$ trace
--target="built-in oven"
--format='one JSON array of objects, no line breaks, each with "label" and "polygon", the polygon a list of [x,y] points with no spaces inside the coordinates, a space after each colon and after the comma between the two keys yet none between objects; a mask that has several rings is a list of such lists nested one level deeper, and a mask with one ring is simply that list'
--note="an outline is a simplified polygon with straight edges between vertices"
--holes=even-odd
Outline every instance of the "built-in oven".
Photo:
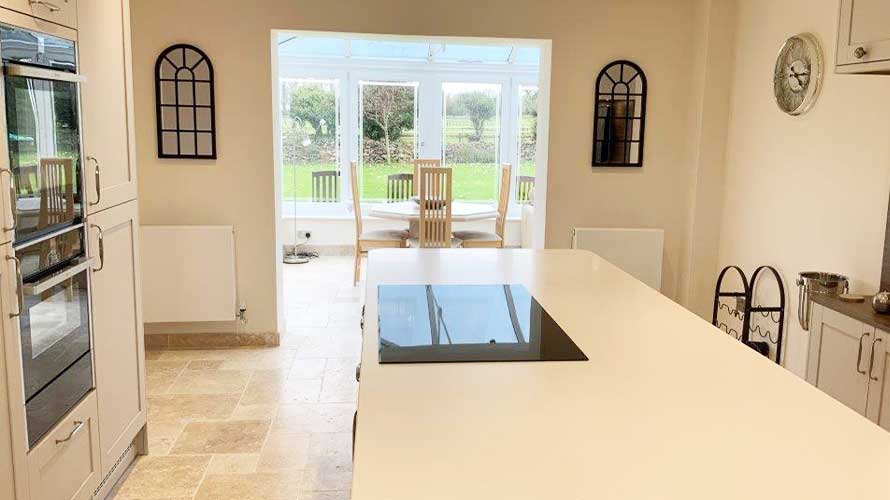
[{"label": "built-in oven", "polygon": [[27,427],[29,444],[33,445],[85,395],[93,388],[91,352],[89,274],[91,262],[84,254],[84,232],[81,224],[64,232],[37,239],[27,246],[16,250],[13,258],[16,262],[18,308],[13,313],[19,321]]},{"label": "built-in oven", "polygon": [[0,172],[10,175],[11,192],[15,234],[14,241],[18,245],[81,222],[84,217],[79,118],[79,84],[83,78],[76,73],[76,46],[72,41],[0,24],[0,56],[3,60],[5,105],[9,166]]}]

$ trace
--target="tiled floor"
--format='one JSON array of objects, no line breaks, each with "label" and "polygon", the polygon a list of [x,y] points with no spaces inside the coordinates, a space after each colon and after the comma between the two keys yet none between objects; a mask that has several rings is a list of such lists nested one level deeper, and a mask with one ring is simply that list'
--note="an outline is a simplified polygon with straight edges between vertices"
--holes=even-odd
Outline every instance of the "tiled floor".
[{"label": "tiled floor", "polygon": [[152,351],[147,354],[150,455],[140,458],[114,493],[117,500],[271,500],[288,499],[311,500],[348,500],[351,483],[351,427],[357,392],[354,371],[360,352],[361,289],[352,286],[352,257],[323,257],[305,265],[285,266],[285,302],[288,329],[279,348],[202,351]]}]

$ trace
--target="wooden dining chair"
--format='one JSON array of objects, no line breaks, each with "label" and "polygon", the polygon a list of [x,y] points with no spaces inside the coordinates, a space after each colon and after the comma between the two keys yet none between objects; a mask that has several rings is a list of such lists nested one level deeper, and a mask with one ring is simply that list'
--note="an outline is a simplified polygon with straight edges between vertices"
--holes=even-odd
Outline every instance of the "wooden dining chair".
[{"label": "wooden dining chair", "polygon": [[454,237],[461,241],[461,247],[466,248],[503,248],[504,244],[504,232],[509,198],[511,171],[511,166],[508,162],[502,165],[500,172],[500,182],[498,204],[498,214],[495,223],[495,232],[491,233],[482,231],[474,231],[470,230],[454,232]]},{"label": "wooden dining chair", "polygon": [[414,175],[413,192],[413,196],[419,196],[419,173],[421,167],[436,168],[441,167],[441,160],[437,159],[416,159],[413,161],[414,167]]},{"label": "wooden dining chair", "polygon": [[340,193],[340,172],[335,170],[326,170],[324,171],[316,171],[312,172],[312,202],[338,202]]},{"label": "wooden dining chair", "polygon": [[74,163],[72,158],[41,158],[39,162],[40,188],[40,206],[38,220],[38,227],[43,228],[73,219],[74,207]]},{"label": "wooden dining chair", "polygon": [[414,194],[414,174],[407,173],[387,175],[387,202],[393,202],[409,200]]},{"label": "wooden dining chair", "polygon": [[363,228],[356,162],[352,161],[350,165],[351,190],[353,201],[353,210],[355,218],[356,234],[354,274],[354,285],[358,283],[360,276],[362,254],[376,248],[403,248],[407,247],[408,230],[378,230],[365,232]]},{"label": "wooden dining chair", "polygon": [[531,203],[534,197],[535,177],[533,176],[519,176],[517,183],[517,203]]},{"label": "wooden dining chair", "polygon": [[459,241],[454,239],[451,231],[452,223],[452,184],[453,172],[451,168],[433,167],[421,167],[419,171],[419,238],[410,241],[411,246],[422,248],[448,248],[459,245]]}]

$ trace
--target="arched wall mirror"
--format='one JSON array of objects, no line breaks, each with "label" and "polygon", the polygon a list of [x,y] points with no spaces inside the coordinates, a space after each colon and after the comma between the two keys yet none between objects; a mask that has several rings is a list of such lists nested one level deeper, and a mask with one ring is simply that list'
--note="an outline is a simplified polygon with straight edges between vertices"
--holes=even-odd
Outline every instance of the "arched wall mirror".
[{"label": "arched wall mirror", "polygon": [[163,158],[200,159],[216,159],[214,76],[212,63],[203,51],[191,45],[178,44],[165,49],[158,58],[155,66],[158,157]]},{"label": "arched wall mirror", "polygon": [[623,59],[609,64],[602,69],[596,80],[596,89],[594,116],[593,153],[592,166],[597,167],[642,167],[644,139],[647,86],[645,74],[639,66],[632,62]]}]

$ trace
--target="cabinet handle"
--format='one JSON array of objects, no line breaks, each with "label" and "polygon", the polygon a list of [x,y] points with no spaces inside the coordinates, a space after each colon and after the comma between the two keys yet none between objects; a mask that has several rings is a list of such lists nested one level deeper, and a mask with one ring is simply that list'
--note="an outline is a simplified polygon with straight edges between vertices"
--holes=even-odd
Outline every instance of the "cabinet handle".
[{"label": "cabinet handle", "polygon": [[4,173],[8,174],[10,178],[9,194],[10,198],[10,215],[13,222],[11,226],[4,226],[2,231],[13,231],[17,229],[17,219],[15,210],[17,197],[17,193],[15,187],[15,183],[13,174],[11,170],[7,168],[2,168],[0,171],[0,176]]},{"label": "cabinet handle", "polygon": [[89,202],[89,206],[94,206],[100,204],[101,200],[101,172],[100,165],[97,159],[91,156],[87,156],[86,159],[95,163],[94,175],[96,196],[96,202]]},{"label": "cabinet handle", "polygon": [[65,439],[56,439],[54,444],[58,445],[69,441],[82,429],[84,425],[84,421],[74,421],[75,426],[74,428]]},{"label": "cabinet handle", "polygon": [[99,267],[93,269],[93,272],[99,272],[103,270],[104,266],[104,234],[101,227],[95,224],[91,224],[91,227],[96,229],[98,232],[97,238],[98,242],[99,254]]},{"label": "cabinet handle", "polygon": [[857,363],[856,367],[858,373],[862,374],[866,374],[868,373],[860,368],[861,364],[863,348],[863,340],[870,335],[868,333],[864,333],[860,338],[859,343],[859,349],[857,357]]},{"label": "cabinet handle", "polygon": [[29,4],[33,7],[34,6],[42,6],[49,10],[52,13],[56,13],[62,9],[58,6],[45,0],[30,0]]},{"label": "cabinet handle", "polygon": [[18,306],[18,309],[16,313],[9,313],[9,318],[15,318],[21,316],[23,305],[23,280],[21,270],[21,262],[16,256],[6,256],[7,261],[14,261],[16,272],[16,290]]},{"label": "cabinet handle", "polygon": [[868,53],[866,49],[865,48],[860,46],[855,49],[853,54],[855,58],[860,59],[861,59]]},{"label": "cabinet handle", "polygon": [[869,363],[869,378],[873,381],[879,381],[879,378],[874,375],[873,371],[874,365],[875,351],[875,347],[878,343],[884,340],[881,338],[876,338],[873,342],[871,348],[871,355]]}]

